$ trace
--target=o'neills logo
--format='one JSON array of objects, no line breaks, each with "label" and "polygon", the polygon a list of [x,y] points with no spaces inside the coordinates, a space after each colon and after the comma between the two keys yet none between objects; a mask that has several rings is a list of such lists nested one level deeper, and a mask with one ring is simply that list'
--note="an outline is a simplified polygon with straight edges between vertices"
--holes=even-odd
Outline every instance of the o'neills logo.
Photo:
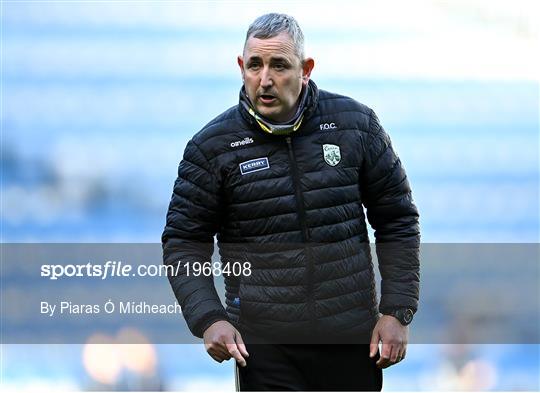
[{"label": "o'neills logo", "polygon": [[252,138],[248,137],[247,137],[240,141],[237,141],[233,142],[229,145],[232,147],[236,147],[245,145],[253,143],[254,141]]}]

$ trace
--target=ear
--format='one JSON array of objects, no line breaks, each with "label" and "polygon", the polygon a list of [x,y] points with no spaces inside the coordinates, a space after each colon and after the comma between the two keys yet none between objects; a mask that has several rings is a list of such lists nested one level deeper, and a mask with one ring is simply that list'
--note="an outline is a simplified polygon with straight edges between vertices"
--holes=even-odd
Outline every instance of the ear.
[{"label": "ear", "polygon": [[242,56],[238,56],[237,58],[237,62],[239,67],[241,71],[242,77],[243,80],[244,78],[244,61]]},{"label": "ear", "polygon": [[313,58],[307,58],[303,60],[302,71],[302,82],[304,86],[309,82],[310,76],[315,64]]}]

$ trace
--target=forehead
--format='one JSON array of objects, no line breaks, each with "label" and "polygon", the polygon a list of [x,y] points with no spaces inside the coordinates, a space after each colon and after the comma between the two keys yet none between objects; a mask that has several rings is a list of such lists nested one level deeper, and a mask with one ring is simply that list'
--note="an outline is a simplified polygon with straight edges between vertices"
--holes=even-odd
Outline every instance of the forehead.
[{"label": "forehead", "polygon": [[291,38],[287,33],[283,32],[274,37],[262,39],[253,37],[250,37],[246,42],[244,53],[244,57],[248,59],[252,57],[269,57],[267,58],[276,57],[285,57],[291,60],[296,57],[295,48]]}]

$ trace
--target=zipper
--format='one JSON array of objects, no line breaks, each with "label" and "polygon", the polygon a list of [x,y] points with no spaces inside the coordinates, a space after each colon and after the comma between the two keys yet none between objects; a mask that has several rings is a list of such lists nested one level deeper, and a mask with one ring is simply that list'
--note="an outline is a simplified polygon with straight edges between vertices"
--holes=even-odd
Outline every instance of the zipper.
[{"label": "zipper", "polygon": [[289,159],[291,167],[293,180],[293,184],[295,191],[297,210],[301,228],[302,239],[305,244],[304,248],[307,259],[308,302],[308,310],[312,329],[316,330],[314,309],[313,288],[313,274],[314,268],[312,255],[312,251],[308,244],[310,237],[307,225],[306,213],[304,205],[304,201],[300,185],[300,178],[298,168],[297,166],[291,137],[286,137]]},{"label": "zipper", "polygon": [[297,209],[300,222],[303,242],[309,242],[309,234],[306,221],[306,215],[302,193],[300,187],[300,179],[293,149],[291,137],[286,137],[286,139],[293,177],[293,183],[295,190]]}]

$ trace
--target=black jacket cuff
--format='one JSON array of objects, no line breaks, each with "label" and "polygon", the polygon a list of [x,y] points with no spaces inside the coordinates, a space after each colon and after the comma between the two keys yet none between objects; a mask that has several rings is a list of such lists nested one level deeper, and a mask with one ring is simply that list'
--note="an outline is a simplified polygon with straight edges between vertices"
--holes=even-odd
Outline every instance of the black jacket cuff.
[{"label": "black jacket cuff", "polygon": [[226,313],[222,312],[216,312],[211,313],[207,316],[202,319],[193,330],[193,334],[198,337],[202,338],[205,331],[214,323],[221,320],[228,321],[228,317]]}]

